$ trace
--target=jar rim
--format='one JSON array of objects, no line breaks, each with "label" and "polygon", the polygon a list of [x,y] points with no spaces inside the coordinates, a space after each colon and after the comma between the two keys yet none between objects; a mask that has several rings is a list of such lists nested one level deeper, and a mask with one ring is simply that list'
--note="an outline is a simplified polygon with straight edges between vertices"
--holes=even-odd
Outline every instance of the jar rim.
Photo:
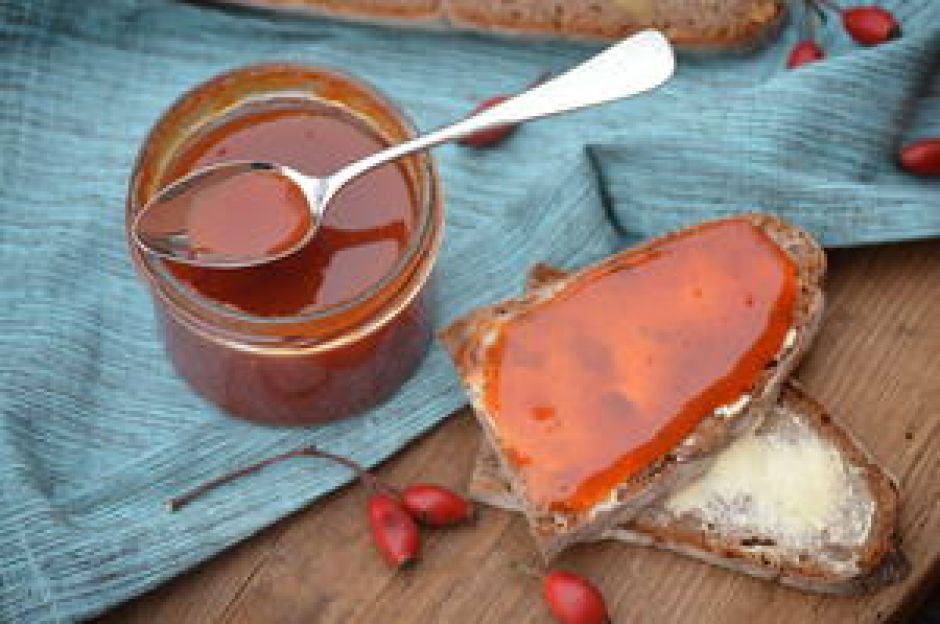
[{"label": "jar rim", "polygon": [[[351,299],[306,313],[286,316],[268,316],[249,313],[224,304],[202,294],[177,279],[159,260],[144,253],[131,242],[131,249],[145,269],[175,294],[218,317],[239,323],[275,326],[305,324],[340,317],[374,299],[396,281],[407,275],[423,252],[429,253],[428,261],[433,262],[440,245],[434,244],[428,250],[428,241],[434,235],[435,211],[439,182],[433,161],[427,153],[417,154],[416,174],[409,183],[416,195],[417,225],[405,249],[391,269],[378,280]],[[175,99],[154,124],[146,136],[138,153],[129,183],[127,210],[129,215],[139,209],[139,174],[150,153],[150,147],[164,125],[170,122],[175,112],[214,87],[258,72],[313,72],[334,81],[348,84],[365,93],[372,102],[387,110],[408,137],[417,137],[417,128],[409,116],[371,84],[334,68],[289,62],[268,62],[239,67],[219,74],[188,89]],[[284,97],[302,98],[330,106],[343,107],[341,103],[321,97],[312,92],[290,91],[285,90],[243,98],[219,113],[219,117],[244,105]],[[365,116],[344,108],[345,112],[360,118]]]}]

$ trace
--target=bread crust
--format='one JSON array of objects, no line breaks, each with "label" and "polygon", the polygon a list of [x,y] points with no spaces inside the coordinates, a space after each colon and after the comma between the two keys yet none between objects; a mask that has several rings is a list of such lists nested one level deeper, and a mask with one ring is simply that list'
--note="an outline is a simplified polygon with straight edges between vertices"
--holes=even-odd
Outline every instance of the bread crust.
[{"label": "bread crust", "polygon": [[787,4],[782,0],[731,0],[717,5],[699,0],[513,0],[509,2],[494,0],[206,0],[212,2],[310,15],[394,25],[488,33],[518,38],[555,39],[604,43],[616,41],[639,31],[651,28],[661,30],[678,48],[697,51],[723,51],[746,50],[756,47],[776,31],[787,15]]},{"label": "bread crust", "polygon": [[[522,503],[535,541],[546,561],[574,543],[598,539],[607,529],[630,520],[644,507],[667,492],[682,486],[707,470],[712,457],[736,438],[758,426],[764,411],[776,401],[780,387],[811,344],[818,329],[823,307],[821,284],[825,271],[824,252],[807,233],[770,215],[750,214],[696,225],[691,230],[730,220],[746,220],[761,230],[791,258],[797,269],[798,290],[793,319],[794,339],[777,354],[776,360],[764,370],[752,388],[748,409],[728,414],[706,416],[672,453],[656,461],[639,474],[616,487],[609,501],[596,505],[584,513],[561,513],[539,508],[526,498],[524,485],[515,468],[502,453],[498,453],[501,468],[511,486],[515,498]],[[542,301],[549,299],[567,286],[578,281],[585,272],[614,267],[678,234],[672,233],[617,254],[587,269],[562,277],[530,291],[519,298],[475,311],[444,330],[440,336],[461,375],[477,417],[492,448],[500,449],[498,432],[482,401],[483,371],[487,350],[486,337],[501,324]]]}]

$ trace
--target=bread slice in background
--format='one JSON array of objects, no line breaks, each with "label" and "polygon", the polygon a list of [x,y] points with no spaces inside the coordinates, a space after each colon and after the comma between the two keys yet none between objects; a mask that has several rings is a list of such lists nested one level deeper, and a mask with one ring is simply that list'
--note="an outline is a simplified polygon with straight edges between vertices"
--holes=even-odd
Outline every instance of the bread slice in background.
[{"label": "bread slice in background", "polygon": [[788,12],[786,0],[213,0],[218,3],[239,5],[308,15],[348,19],[400,26],[461,30],[502,35],[602,42],[612,42],[648,28],[660,29],[678,48],[721,51],[753,48],[774,33]]},{"label": "bread slice in background", "polygon": [[[532,313],[542,303],[579,286],[582,276],[629,264],[632,258],[651,253],[674,236],[668,235],[615,255],[596,265],[531,290],[525,296],[471,313],[444,331],[440,338],[451,354],[489,443],[496,451],[501,468],[517,500],[521,502],[539,550],[547,560],[572,544],[596,539],[608,529],[629,520],[652,501],[697,477],[708,467],[708,459],[735,439],[756,427],[764,411],[775,402],[780,387],[811,344],[818,328],[823,306],[821,283],[825,269],[825,257],[821,249],[807,233],[774,217],[766,215],[744,215],[709,223],[745,222],[763,232],[795,264],[798,286],[791,327],[787,339],[745,395],[705,416],[673,451],[651,463],[647,468],[612,489],[606,499],[582,512],[560,511],[542,506],[527,497],[524,476],[503,451],[496,419],[488,412],[484,400],[486,381],[484,370],[488,351],[504,325],[520,315]],[[685,231],[694,232],[710,224],[702,224]]]},{"label": "bread slice in background", "polygon": [[[737,440],[723,452],[700,478],[644,508],[632,521],[604,532],[603,538],[660,548],[806,591],[839,594],[864,592],[903,578],[910,568],[897,545],[898,494],[895,486],[852,436],[796,384],[789,382],[756,431]],[[497,459],[488,444],[482,444],[468,490],[472,499],[504,509],[517,511],[521,508],[500,472]]]},{"label": "bread slice in background", "polygon": [[786,14],[787,4],[781,0],[470,0],[444,0],[447,21],[459,28],[516,34],[546,36],[570,39],[608,41],[617,40],[648,28],[660,30],[678,47],[701,49],[729,49],[753,47],[774,30]]},{"label": "bread slice in background", "polygon": [[207,2],[242,6],[295,14],[302,16],[325,17],[397,26],[438,27],[444,26],[442,0],[202,0]]}]

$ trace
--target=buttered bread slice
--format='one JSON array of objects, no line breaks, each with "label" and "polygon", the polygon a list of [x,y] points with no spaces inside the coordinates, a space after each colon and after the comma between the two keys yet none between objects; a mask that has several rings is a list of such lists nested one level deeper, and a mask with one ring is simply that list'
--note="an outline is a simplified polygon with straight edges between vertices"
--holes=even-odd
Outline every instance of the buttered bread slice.
[{"label": "buttered bread slice", "polygon": [[825,266],[823,251],[806,233],[771,216],[750,215],[704,223],[617,254],[596,265],[534,289],[520,298],[474,312],[441,334],[471,398],[476,415],[527,518],[541,552],[547,559],[574,542],[596,539],[605,530],[628,521],[653,500],[698,476],[709,465],[706,459],[755,426],[815,334],[822,308],[820,284]]},{"label": "buttered bread slice", "polygon": [[[813,399],[791,380],[755,432],[741,437],[720,453],[705,473],[687,485],[644,508],[632,521],[605,532],[603,538],[660,548],[807,591],[843,594],[867,591],[902,578],[910,568],[897,543],[898,494],[895,485],[852,437]],[[483,444],[469,486],[470,496],[481,502],[509,510],[520,509],[501,473],[491,447]]]}]

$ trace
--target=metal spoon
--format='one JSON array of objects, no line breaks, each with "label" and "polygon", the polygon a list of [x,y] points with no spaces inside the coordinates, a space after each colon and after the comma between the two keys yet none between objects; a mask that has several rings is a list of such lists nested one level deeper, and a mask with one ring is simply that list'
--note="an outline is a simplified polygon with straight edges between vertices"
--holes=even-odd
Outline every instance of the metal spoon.
[{"label": "metal spoon", "polygon": [[[649,30],[635,35],[609,48],[574,68],[484,111],[446,127],[389,148],[346,166],[324,179],[308,176],[286,166],[261,162],[241,162],[221,163],[194,171],[160,191],[138,214],[132,228],[134,240],[146,251],[176,262],[220,268],[241,268],[270,262],[295,252],[313,237],[331,200],[342,187],[370,170],[418,151],[495,128],[630,97],[659,86],[673,75],[675,63],[672,47],[660,32]],[[193,200],[210,186],[259,169],[282,176],[295,184],[303,193],[311,213],[310,225],[305,236],[294,245],[271,254],[248,258],[214,254],[207,258],[198,253],[188,235],[189,214],[195,204]]]}]

